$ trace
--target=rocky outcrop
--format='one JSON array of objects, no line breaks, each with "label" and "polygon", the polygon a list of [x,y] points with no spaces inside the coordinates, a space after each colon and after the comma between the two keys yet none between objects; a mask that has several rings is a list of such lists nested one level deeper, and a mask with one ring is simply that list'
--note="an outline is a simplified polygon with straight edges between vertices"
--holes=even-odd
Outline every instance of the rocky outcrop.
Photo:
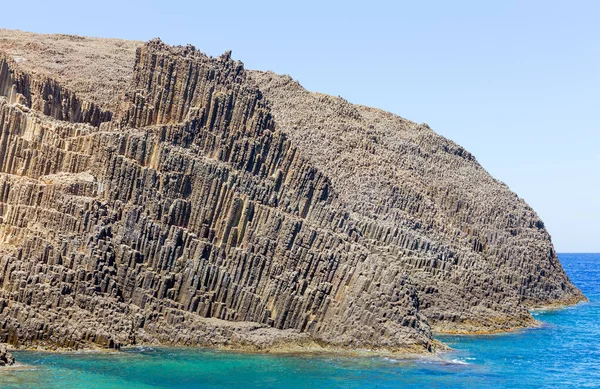
[{"label": "rocky outcrop", "polygon": [[289,77],[266,72],[251,72],[251,76],[271,103],[274,118],[302,153],[308,155],[317,168],[326,172],[352,215],[360,221],[361,229],[374,247],[392,252],[418,286],[421,309],[435,329],[463,332],[499,330],[526,325],[530,319],[526,309],[552,304],[571,304],[581,300],[583,296],[566,278],[543,223],[535,212],[505,185],[491,177],[464,148],[436,134],[425,124],[418,124],[376,109],[353,105],[341,98],[308,92]]},{"label": "rocky outcrop", "polygon": [[21,104],[54,118],[77,123],[89,123],[96,126],[111,119],[111,113],[100,109],[96,104],[81,100],[72,92],[64,88],[51,78],[36,78],[20,71],[16,67],[16,63],[5,55],[0,55],[0,95],[7,97],[9,103]]},{"label": "rocky outcrop", "polygon": [[76,92],[78,97],[89,102],[100,103],[103,109],[111,112],[115,112],[120,101],[119,96],[130,84],[133,72],[136,49],[144,43],[117,39],[92,38],[60,34],[37,34],[0,28],[0,47],[2,52],[16,63],[21,71],[39,78],[50,78],[68,90]]},{"label": "rocky outcrop", "polygon": [[[343,100],[307,92],[287,77],[248,71],[228,54],[211,59],[191,46],[173,48],[155,40],[141,46],[132,60],[130,85],[110,84],[114,100],[87,101],[42,72],[31,75],[10,55],[1,56],[0,107],[0,340],[15,345],[79,348],[94,345],[106,347],[155,342],[170,344],[236,347],[265,350],[291,346],[380,349],[425,352],[433,349],[432,328],[453,331],[492,331],[533,324],[527,306],[574,303],[584,298],[563,273],[543,223],[523,201],[486,173],[468,152],[427,128],[386,113],[349,104]],[[11,48],[27,58],[27,49],[14,40]],[[108,57],[106,67],[120,58]]]},{"label": "rocky outcrop", "polygon": [[11,366],[15,364],[15,360],[11,353],[8,351],[6,345],[4,345],[0,344],[0,367],[5,366]]}]

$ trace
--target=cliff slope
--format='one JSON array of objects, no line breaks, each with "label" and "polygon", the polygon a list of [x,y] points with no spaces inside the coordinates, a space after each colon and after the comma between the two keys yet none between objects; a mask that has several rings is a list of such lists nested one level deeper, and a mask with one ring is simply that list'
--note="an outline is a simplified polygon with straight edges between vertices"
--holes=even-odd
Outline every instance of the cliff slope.
[{"label": "cliff slope", "polygon": [[208,57],[192,47],[170,47],[157,40],[146,43],[0,30],[0,340],[17,345],[84,347],[95,344],[104,347],[153,342],[194,345],[272,348],[294,345],[397,350],[423,352],[433,348],[432,329],[463,332],[504,330],[534,323],[526,308],[576,303],[584,298],[563,272],[545,227],[532,209],[505,186],[491,177],[466,150],[423,126],[379,110],[353,105],[342,99],[306,91],[289,77],[266,72],[248,71],[227,53],[218,58]]}]

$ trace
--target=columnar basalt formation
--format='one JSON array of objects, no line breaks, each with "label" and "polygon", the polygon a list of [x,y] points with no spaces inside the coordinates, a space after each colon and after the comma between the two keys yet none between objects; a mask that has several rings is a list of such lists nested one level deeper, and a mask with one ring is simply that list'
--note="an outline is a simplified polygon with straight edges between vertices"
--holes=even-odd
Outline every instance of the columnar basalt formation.
[{"label": "columnar basalt formation", "polygon": [[51,78],[44,78],[38,79],[20,71],[11,60],[4,55],[0,55],[0,95],[5,96],[9,103],[21,104],[54,118],[76,123],[82,122],[97,125],[103,122],[111,120],[111,113],[100,109],[97,105],[77,98],[74,93],[64,88]]},{"label": "columnar basalt formation", "polygon": [[321,170],[326,172],[350,211],[361,223],[373,246],[380,246],[393,253],[419,286],[421,309],[435,329],[464,332],[499,330],[525,325],[530,319],[526,309],[549,305],[569,305],[584,298],[565,276],[543,223],[532,209],[506,186],[489,175],[465,149],[436,134],[425,124],[420,125],[380,110],[351,104],[342,99],[306,91],[289,77],[266,72],[252,72],[251,76],[271,103],[273,115],[279,126],[285,129],[292,142]]},{"label": "columnar basalt formation", "polygon": [[[490,177],[467,151],[429,129],[381,111],[352,105],[341,99],[307,92],[288,77],[248,71],[228,53],[213,59],[190,47],[170,47],[157,40],[145,44],[64,36],[40,38],[40,43],[52,39],[54,49],[50,55],[31,45],[29,34],[3,30],[0,39],[0,155],[0,340],[15,345],[41,345],[47,347],[109,347],[154,342],[175,344],[272,349],[292,346],[383,349],[422,352],[433,349],[432,329],[455,331],[497,331],[534,323],[526,308],[533,306],[574,303],[584,298],[563,273],[545,228],[535,213],[504,185]],[[28,56],[43,62],[60,51],[61,41],[73,52],[95,44],[105,54],[92,69],[131,69],[112,81],[103,80],[104,93],[89,93],[98,76],[85,78],[86,65],[71,69],[63,56],[56,72],[69,81],[70,89],[53,79],[51,67],[34,66]],[[140,46],[135,56],[126,48]],[[68,46],[75,39],[79,48]]]}]

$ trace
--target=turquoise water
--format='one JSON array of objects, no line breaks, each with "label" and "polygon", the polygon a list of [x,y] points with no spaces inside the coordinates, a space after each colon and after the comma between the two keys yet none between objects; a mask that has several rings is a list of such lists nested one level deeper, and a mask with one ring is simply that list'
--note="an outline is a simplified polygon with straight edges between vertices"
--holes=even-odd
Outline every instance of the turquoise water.
[{"label": "turquoise water", "polygon": [[546,323],[542,328],[526,330],[515,333],[489,336],[445,336],[440,338],[457,350],[443,356],[444,361],[399,361],[383,358],[346,358],[249,355],[201,350],[140,348],[117,353],[103,353],[57,354],[30,352],[15,352],[16,359],[30,366],[24,369],[0,372],[0,388],[96,388],[100,389],[117,388],[287,388],[523,388],[600,388],[600,254],[563,254],[559,257],[572,280],[592,302],[561,310],[535,313],[536,318]]}]

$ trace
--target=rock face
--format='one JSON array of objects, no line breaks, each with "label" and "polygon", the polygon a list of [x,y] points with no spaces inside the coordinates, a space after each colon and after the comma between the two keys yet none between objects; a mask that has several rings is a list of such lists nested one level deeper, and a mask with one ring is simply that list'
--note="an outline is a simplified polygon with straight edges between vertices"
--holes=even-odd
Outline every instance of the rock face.
[{"label": "rock face", "polygon": [[0,345],[0,367],[3,366],[10,366],[15,364],[15,360],[11,353],[9,352],[8,351],[6,346],[1,344]]},{"label": "rock face", "polygon": [[[430,128],[374,109],[352,105],[341,99],[308,92],[288,77],[246,70],[227,53],[218,58],[209,58],[192,47],[170,47],[155,39],[147,44],[63,36],[41,36],[2,30],[0,39],[0,167],[0,340],[15,345],[41,345],[47,347],[113,347],[147,342],[270,349],[292,345],[350,348],[370,348],[422,352],[433,349],[432,330],[471,332],[504,330],[533,323],[527,307],[569,304],[585,299],[563,273],[546,230],[535,213],[503,184],[490,177],[467,151],[434,133]],[[112,53],[77,67],[72,64],[81,52]],[[30,43],[34,39],[54,45],[49,53]],[[61,59],[56,68],[47,65],[55,55]],[[102,93],[91,93],[95,82],[102,84]],[[111,78],[116,69],[128,69]]]}]

